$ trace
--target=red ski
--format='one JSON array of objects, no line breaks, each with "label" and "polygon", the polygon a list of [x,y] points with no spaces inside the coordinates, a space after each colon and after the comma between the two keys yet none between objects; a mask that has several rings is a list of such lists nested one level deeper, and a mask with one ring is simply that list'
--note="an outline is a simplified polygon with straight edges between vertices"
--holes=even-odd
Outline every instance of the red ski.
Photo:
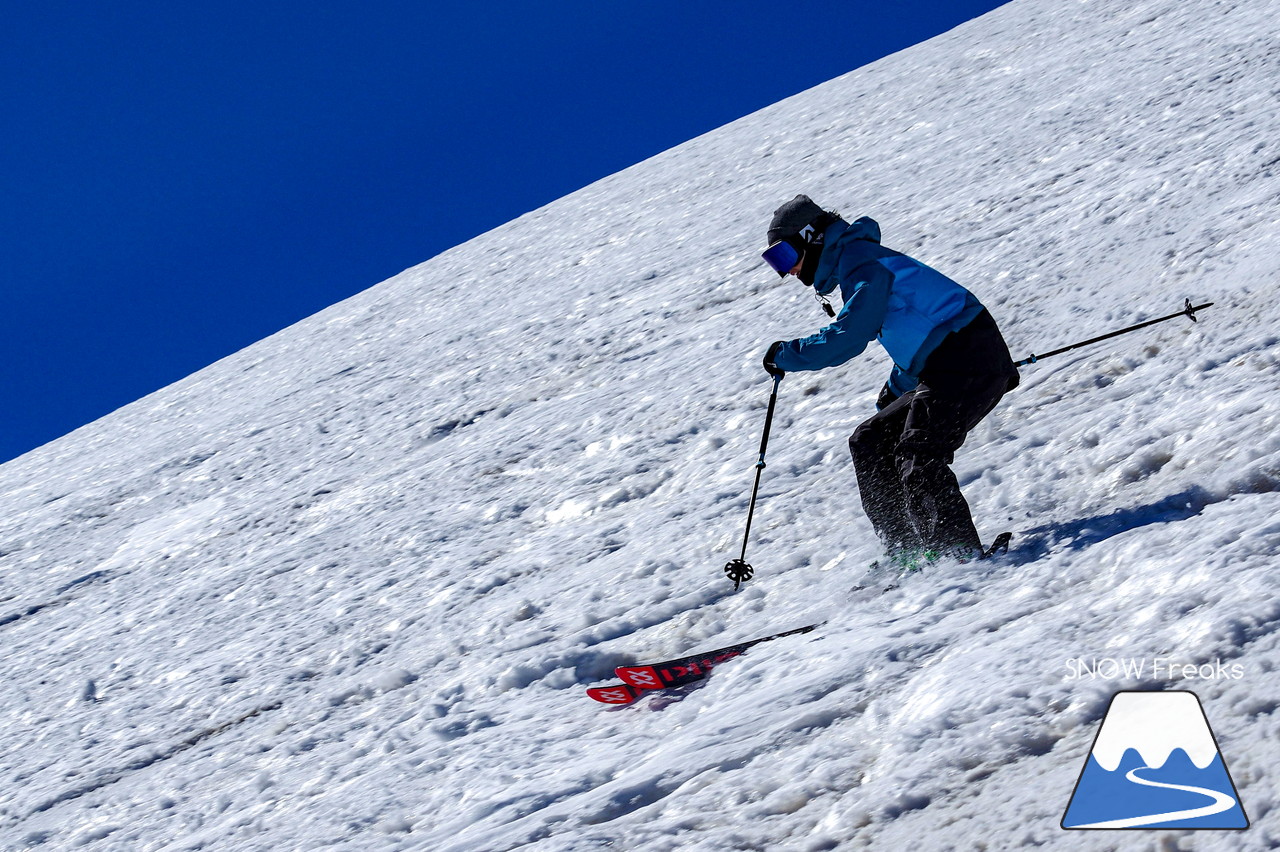
[{"label": "red ski", "polygon": [[629,704],[640,697],[641,690],[636,689],[625,683],[621,683],[603,687],[594,687],[586,690],[588,696],[597,701],[608,704],[621,705]]},{"label": "red ski", "polygon": [[587,694],[597,701],[613,704],[629,704],[647,691],[673,688],[689,684],[707,676],[716,665],[740,655],[748,649],[763,642],[813,631],[817,625],[803,627],[710,651],[653,664],[617,667],[616,673],[625,683],[589,689]]}]

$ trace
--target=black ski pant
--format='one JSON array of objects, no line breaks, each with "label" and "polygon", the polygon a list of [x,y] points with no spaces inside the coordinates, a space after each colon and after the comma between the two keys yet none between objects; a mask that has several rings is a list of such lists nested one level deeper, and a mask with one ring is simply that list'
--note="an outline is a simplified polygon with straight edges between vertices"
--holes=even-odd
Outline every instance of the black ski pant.
[{"label": "black ski pant", "polygon": [[947,336],[928,359],[916,389],[898,398],[856,429],[849,441],[864,509],[889,555],[916,548],[958,553],[981,551],[982,544],[955,475],[949,467],[968,434],[1018,382],[1016,369],[994,320],[985,311],[964,328]]}]

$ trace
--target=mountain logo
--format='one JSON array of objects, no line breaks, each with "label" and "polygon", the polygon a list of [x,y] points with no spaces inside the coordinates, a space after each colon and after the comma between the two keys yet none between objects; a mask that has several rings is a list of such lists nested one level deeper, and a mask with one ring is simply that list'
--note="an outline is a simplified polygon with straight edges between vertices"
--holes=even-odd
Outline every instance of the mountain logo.
[{"label": "mountain logo", "polygon": [[1060,825],[1065,829],[1248,829],[1249,822],[1197,695],[1187,691],[1122,691],[1114,694]]}]

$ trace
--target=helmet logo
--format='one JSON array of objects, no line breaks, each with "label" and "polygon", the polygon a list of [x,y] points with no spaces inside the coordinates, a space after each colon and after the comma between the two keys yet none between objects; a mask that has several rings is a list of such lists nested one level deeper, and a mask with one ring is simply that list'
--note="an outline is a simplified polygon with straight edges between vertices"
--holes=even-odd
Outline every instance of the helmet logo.
[{"label": "helmet logo", "polygon": [[803,227],[797,234],[809,245],[822,245],[824,237],[824,233],[817,230],[812,223]]}]

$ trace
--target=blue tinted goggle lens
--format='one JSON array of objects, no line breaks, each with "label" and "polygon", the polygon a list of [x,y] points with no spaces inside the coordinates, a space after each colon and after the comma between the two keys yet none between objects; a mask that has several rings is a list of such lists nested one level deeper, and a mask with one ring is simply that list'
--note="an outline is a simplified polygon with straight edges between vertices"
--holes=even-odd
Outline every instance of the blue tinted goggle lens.
[{"label": "blue tinted goggle lens", "polygon": [[768,265],[782,276],[787,275],[800,259],[800,252],[790,243],[784,240],[773,244],[761,255]]}]

